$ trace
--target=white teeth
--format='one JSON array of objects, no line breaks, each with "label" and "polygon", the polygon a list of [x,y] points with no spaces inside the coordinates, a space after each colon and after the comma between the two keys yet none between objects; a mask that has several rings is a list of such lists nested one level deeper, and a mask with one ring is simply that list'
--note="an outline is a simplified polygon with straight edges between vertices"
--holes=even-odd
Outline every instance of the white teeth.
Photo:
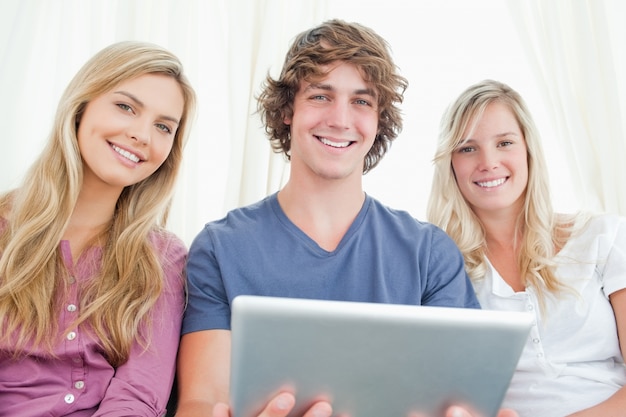
[{"label": "white teeth", "polygon": [[114,145],[111,145],[114,150],[119,154],[132,161],[136,163],[140,162],[140,158],[133,154],[129,152]]},{"label": "white teeth", "polygon": [[321,137],[319,137],[319,140],[324,144],[332,147],[339,148],[344,148],[350,145],[350,142],[334,142],[330,141],[325,138]]},{"label": "white teeth", "polygon": [[476,182],[476,184],[482,187],[489,188],[498,186],[504,183],[506,180],[505,178],[501,178],[501,179],[483,182]]}]

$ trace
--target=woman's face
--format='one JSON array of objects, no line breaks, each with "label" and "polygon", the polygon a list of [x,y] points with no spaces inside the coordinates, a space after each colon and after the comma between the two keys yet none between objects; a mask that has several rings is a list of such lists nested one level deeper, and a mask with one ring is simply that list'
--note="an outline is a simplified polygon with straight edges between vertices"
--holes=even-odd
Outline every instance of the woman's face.
[{"label": "woman's face", "polygon": [[507,105],[499,102],[493,102],[488,105],[473,132],[464,132],[463,136],[464,142],[452,153],[452,165],[460,191],[472,209],[480,217],[510,211],[514,216],[521,210],[528,181],[528,165],[525,139],[514,114]]},{"label": "woman's face", "polygon": [[184,97],[180,86],[174,78],[160,74],[146,74],[121,83],[110,91],[98,96],[87,104],[79,121],[78,132],[78,144],[83,161],[84,171],[83,186],[97,187],[117,190],[121,192],[124,187],[140,182],[154,173],[167,158],[172,148],[184,107]]}]

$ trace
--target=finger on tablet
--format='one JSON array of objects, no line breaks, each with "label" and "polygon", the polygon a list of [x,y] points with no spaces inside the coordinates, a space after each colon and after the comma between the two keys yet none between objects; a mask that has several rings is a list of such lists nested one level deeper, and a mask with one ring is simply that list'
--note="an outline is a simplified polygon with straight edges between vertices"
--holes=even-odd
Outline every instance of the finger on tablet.
[{"label": "finger on tablet", "polygon": [[[451,406],[446,412],[446,417],[483,417],[485,416],[474,414],[472,413],[465,408],[457,406]],[[497,417],[519,417],[518,413],[512,410],[508,409],[502,409],[498,411]]]},{"label": "finger on tablet", "polygon": [[[256,417],[286,417],[293,408],[295,404],[295,395],[289,392],[282,392],[271,400],[261,414]],[[330,417],[332,414],[332,406],[326,401],[318,401],[311,406],[304,414],[302,417]]]},{"label": "finger on tablet", "polygon": [[[295,403],[295,397],[290,393],[283,392],[274,397],[257,417],[286,417],[292,409]],[[230,407],[224,403],[217,403],[214,407],[212,417],[230,417]]]},{"label": "finger on tablet", "polygon": [[227,404],[223,403],[217,403],[214,407],[212,416],[215,417],[230,417],[230,412],[229,407]]},{"label": "finger on tablet", "polygon": [[303,417],[330,417],[332,414],[332,406],[327,401],[321,401],[316,403],[305,413]]},{"label": "finger on tablet", "polygon": [[516,411],[509,409],[501,409],[498,414],[497,417],[519,417],[519,415]]}]

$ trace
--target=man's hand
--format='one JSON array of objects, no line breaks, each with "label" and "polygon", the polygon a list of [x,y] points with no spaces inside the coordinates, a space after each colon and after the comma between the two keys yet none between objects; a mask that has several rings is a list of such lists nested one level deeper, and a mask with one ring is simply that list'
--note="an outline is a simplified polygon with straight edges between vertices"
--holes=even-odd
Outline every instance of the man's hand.
[{"label": "man's hand", "polygon": [[[295,404],[295,398],[293,394],[287,392],[283,392],[274,397],[257,417],[286,417],[293,408]],[[332,406],[327,402],[321,401],[314,404],[302,417],[330,417],[332,414]],[[213,410],[213,417],[230,417],[230,410],[228,405],[223,403],[217,403]]]},{"label": "man's hand", "polygon": [[[273,398],[264,409],[257,417],[286,417],[293,408],[295,404],[295,398],[293,394],[288,392],[282,392]],[[332,407],[329,402],[321,401],[314,404],[302,417],[330,417],[332,414]],[[484,417],[473,414],[463,407],[457,406],[451,406],[446,412],[446,417]],[[228,405],[224,403],[217,403],[213,410],[213,417],[230,417],[230,410]],[[496,417],[520,417],[515,411],[508,409],[501,409]],[[419,415],[412,414],[408,417],[427,417]]]}]

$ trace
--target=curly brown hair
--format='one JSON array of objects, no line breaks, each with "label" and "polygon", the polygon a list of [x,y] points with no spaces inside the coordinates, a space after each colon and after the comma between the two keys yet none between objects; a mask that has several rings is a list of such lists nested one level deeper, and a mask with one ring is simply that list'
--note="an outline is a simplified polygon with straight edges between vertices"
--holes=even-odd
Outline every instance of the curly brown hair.
[{"label": "curly brown hair", "polygon": [[269,74],[258,97],[258,109],[273,149],[277,153],[281,152],[290,160],[290,126],[285,124],[284,119],[293,117],[293,101],[302,80],[311,81],[325,76],[323,67],[337,61],[349,62],[359,68],[365,80],[372,85],[377,94],[379,115],[378,132],[372,147],[364,159],[363,173],[366,173],[378,164],[402,129],[402,116],[398,105],[402,103],[404,94],[409,82],[397,72],[397,68],[392,58],[388,43],[371,29],[360,24],[334,19],[325,22],[316,27],[301,33],[296,37],[286,56],[280,76],[276,81]]}]

